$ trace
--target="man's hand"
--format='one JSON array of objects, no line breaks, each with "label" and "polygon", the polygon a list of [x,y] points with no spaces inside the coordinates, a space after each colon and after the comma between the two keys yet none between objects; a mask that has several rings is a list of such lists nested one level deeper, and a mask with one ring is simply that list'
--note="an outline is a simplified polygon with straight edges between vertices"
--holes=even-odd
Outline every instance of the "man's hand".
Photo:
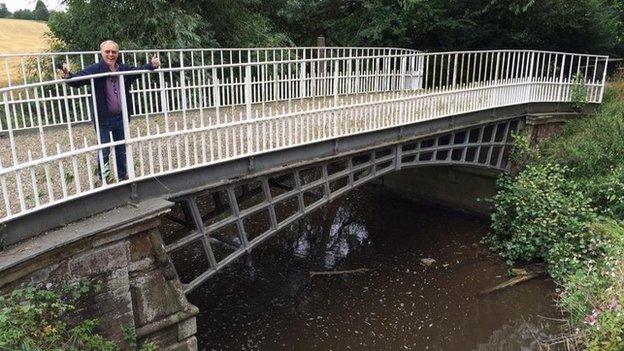
[{"label": "man's hand", "polygon": [[150,63],[154,68],[159,68],[161,64],[159,57],[157,53],[155,53],[152,57]]},{"label": "man's hand", "polygon": [[57,66],[57,74],[61,77],[59,78],[65,79],[69,78],[70,74],[69,66],[67,63],[63,63]]}]

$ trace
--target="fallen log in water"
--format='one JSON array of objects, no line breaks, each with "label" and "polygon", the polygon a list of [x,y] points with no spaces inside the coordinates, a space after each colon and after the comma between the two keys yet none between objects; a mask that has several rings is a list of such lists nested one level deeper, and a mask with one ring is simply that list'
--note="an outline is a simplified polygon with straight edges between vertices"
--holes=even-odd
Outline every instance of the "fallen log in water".
[{"label": "fallen log in water", "polygon": [[483,295],[511,287],[512,286],[528,281],[532,279],[546,274],[546,270],[542,266],[538,266],[525,270],[514,270],[521,273],[512,278],[491,288],[486,289],[480,292],[479,295]]},{"label": "fallen log in water", "polygon": [[331,271],[310,271],[309,273],[311,278],[317,275],[340,275],[345,274],[360,273],[364,273],[370,270],[367,268],[360,268],[351,270]]}]

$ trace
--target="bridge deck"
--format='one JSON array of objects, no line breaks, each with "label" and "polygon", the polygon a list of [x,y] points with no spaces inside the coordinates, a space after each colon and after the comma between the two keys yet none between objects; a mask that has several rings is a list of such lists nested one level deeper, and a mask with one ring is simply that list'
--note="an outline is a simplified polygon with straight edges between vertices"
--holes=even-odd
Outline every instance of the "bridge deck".
[{"label": "bridge deck", "polygon": [[[500,84],[485,82],[451,90],[441,89],[433,91],[419,90],[305,99],[251,105],[251,119],[247,119],[246,106],[231,106],[218,109],[212,108],[145,117],[135,116],[130,121],[131,136],[128,140],[109,144],[113,161],[116,156],[114,145],[126,143],[134,161],[133,169],[138,179],[210,164],[268,150],[273,150],[348,135],[483,109],[540,99],[551,101],[569,97],[569,89],[563,90],[560,84],[544,83],[533,88],[527,79],[519,79]],[[53,159],[17,170],[12,177],[0,176],[5,207],[0,209],[0,217],[19,212],[24,208],[35,208],[43,204],[125,181],[117,178],[116,163],[111,161],[109,170],[104,170],[104,183],[98,173],[98,153],[100,148],[93,125],[88,123],[18,131],[10,138],[0,139],[0,160],[4,166],[10,164],[15,156],[20,164],[48,157]],[[590,96],[597,96],[599,87],[591,87]],[[21,202],[6,199],[23,198]]]}]

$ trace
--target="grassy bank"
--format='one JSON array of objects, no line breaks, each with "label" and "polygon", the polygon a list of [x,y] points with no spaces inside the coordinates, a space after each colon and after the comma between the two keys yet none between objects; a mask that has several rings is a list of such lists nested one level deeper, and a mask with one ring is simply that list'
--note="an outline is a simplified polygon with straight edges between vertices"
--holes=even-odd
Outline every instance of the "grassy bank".
[{"label": "grassy bank", "polygon": [[[15,19],[6,19],[2,18],[0,21],[0,53],[4,54],[11,53],[18,53],[41,52],[48,49],[48,45],[44,34],[49,31],[47,23],[38,21],[23,20]],[[15,82],[14,77],[21,79],[21,68],[18,60],[9,60],[8,65],[11,72],[13,83]],[[0,62],[0,88],[7,85],[6,67],[4,62]]]},{"label": "grassy bank", "polygon": [[514,159],[521,160],[518,172],[500,178],[498,192],[494,199],[491,234],[486,242],[510,264],[521,262],[542,261],[547,263],[549,273],[562,288],[558,304],[567,313],[569,332],[560,341],[569,350],[581,349],[607,351],[624,350],[624,239],[624,122],[624,86],[621,80],[607,88],[604,102],[595,116],[584,117],[568,123],[560,136],[544,142],[531,151],[521,136],[513,155]]}]

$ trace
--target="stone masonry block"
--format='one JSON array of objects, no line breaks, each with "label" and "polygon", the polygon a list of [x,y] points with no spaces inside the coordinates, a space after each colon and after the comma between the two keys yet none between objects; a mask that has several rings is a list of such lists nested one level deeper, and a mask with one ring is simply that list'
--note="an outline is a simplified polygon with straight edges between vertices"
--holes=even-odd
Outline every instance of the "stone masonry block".
[{"label": "stone masonry block", "polygon": [[80,255],[70,261],[69,266],[70,275],[76,278],[94,276],[102,273],[115,271],[120,268],[128,266],[128,254],[126,242],[119,242],[112,245],[100,248],[94,250]]},{"label": "stone masonry block", "polygon": [[143,273],[131,281],[132,294],[135,308],[135,319],[137,326],[142,326],[175,313],[181,309],[178,292],[174,290],[169,282],[165,280],[164,276],[160,270],[155,270]]},{"label": "stone masonry block", "polygon": [[177,327],[178,327],[178,340],[183,340],[191,337],[195,335],[197,331],[196,317],[195,319],[194,317],[185,320],[179,323]]}]

